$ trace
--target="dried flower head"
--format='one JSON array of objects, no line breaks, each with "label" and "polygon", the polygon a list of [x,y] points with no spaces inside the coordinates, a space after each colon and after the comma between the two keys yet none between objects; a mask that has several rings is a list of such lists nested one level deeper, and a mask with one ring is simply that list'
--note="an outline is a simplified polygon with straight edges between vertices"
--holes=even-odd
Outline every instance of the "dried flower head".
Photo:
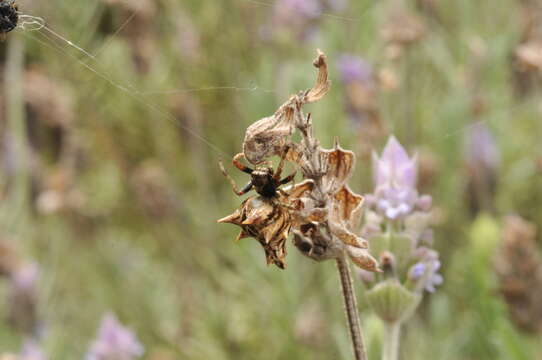
[{"label": "dried flower head", "polygon": [[[238,155],[246,158],[250,163],[260,166],[253,170],[234,162],[238,168],[251,174],[253,180],[246,189],[250,189],[255,183],[254,174],[262,172],[261,165],[271,157],[278,155],[282,156],[281,164],[286,159],[299,168],[305,181],[284,191],[286,195],[275,191],[269,196],[256,189],[260,196],[248,198],[235,213],[219,221],[235,223],[243,228],[240,237],[249,236],[255,237],[264,247],[268,261],[282,267],[285,253],[284,243],[291,230],[294,234],[294,243],[302,253],[315,260],[337,259],[347,254],[357,266],[370,271],[378,271],[377,261],[368,253],[368,243],[357,234],[363,201],[363,197],[352,192],[347,184],[355,163],[355,155],[350,151],[344,150],[336,143],[334,149],[323,149],[313,135],[311,115],[305,116],[302,111],[302,105],[320,100],[329,90],[328,70],[325,55],[320,52],[313,64],[318,70],[317,82],[312,88],[294,95],[276,111],[274,115],[259,120],[247,129],[243,146],[243,153]],[[291,136],[297,129],[303,138],[298,144],[292,141]],[[237,191],[234,185],[235,192],[241,196],[245,191]],[[279,183],[271,183],[268,179],[275,190]]]},{"label": "dried flower head", "polygon": [[426,27],[419,17],[405,9],[397,8],[392,12],[387,21],[382,28],[382,34],[384,41],[388,44],[387,51],[388,56],[393,59],[401,56],[405,48],[406,48],[420,41],[426,33]]},{"label": "dried flower head", "polygon": [[511,319],[520,329],[530,332],[542,332],[542,309],[540,305],[542,301],[542,259],[538,251],[536,243],[536,227],[518,216],[511,215],[505,218],[502,234],[502,243],[495,261],[495,267],[500,283],[500,291],[507,305]]}]

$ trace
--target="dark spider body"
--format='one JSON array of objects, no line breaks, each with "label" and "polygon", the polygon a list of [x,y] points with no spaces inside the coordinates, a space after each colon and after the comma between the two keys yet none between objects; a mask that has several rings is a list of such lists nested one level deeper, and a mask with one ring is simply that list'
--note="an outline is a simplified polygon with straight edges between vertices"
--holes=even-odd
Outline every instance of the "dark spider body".
[{"label": "dark spider body", "polygon": [[271,167],[262,166],[252,169],[242,164],[239,159],[245,156],[241,153],[234,157],[233,164],[242,171],[251,175],[251,180],[243,189],[239,190],[233,179],[229,176],[221,162],[220,166],[224,175],[230,182],[235,193],[240,196],[254,189],[259,195],[248,197],[234,213],[219,220],[220,223],[230,223],[240,226],[242,230],[236,240],[247,237],[253,237],[261,244],[265,251],[267,263],[272,263],[282,269],[286,266],[284,260],[286,253],[285,244],[292,225],[293,219],[289,211],[292,207],[292,199],[294,200],[306,191],[312,189],[312,184],[304,183],[297,186],[293,186],[289,193],[279,187],[293,180],[295,173],[282,179],[281,174],[284,164],[284,155],[275,173]]},{"label": "dark spider body", "polygon": [[18,21],[19,16],[18,15],[18,8],[14,0],[0,0],[0,33],[4,34],[9,32],[16,28]]}]

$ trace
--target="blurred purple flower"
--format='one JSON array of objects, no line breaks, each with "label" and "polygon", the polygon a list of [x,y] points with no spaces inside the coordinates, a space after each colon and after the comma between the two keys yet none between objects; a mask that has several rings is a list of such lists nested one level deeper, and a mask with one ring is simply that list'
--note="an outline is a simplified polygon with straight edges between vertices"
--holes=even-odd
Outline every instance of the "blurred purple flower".
[{"label": "blurred purple flower", "polygon": [[441,264],[439,260],[434,260],[430,262],[428,266],[429,270],[429,274],[426,282],[424,287],[426,291],[431,292],[431,293],[435,291],[435,286],[440,286],[443,282],[443,276],[437,273],[441,266]]},{"label": "blurred purple flower", "polygon": [[300,16],[305,18],[312,19],[320,17],[322,12],[322,6],[319,0],[278,0],[275,4],[275,8],[277,13],[282,14],[287,14],[290,16]]},{"label": "blurred purple flower", "polygon": [[360,82],[365,84],[369,83],[373,81],[373,70],[371,65],[366,61],[362,58],[358,56],[347,54],[343,54],[339,59],[337,63],[337,67],[341,76],[342,81],[347,84],[354,82]]},{"label": "blurred purple flower", "polygon": [[416,189],[417,163],[416,157],[410,158],[407,153],[395,137],[391,136],[386,145],[380,158],[373,152],[373,158],[376,205],[376,210],[391,220],[402,218],[412,212],[418,199],[418,194]]},{"label": "blurred purple flower", "polygon": [[33,292],[39,279],[39,268],[37,264],[33,263],[29,263],[22,266],[13,273],[11,280],[12,287],[13,291],[26,292]]},{"label": "blurred purple flower", "polygon": [[432,293],[436,290],[435,286],[441,285],[443,282],[443,276],[437,273],[441,266],[440,260],[432,260],[427,263],[419,262],[415,264],[411,267],[408,275],[411,280],[416,281],[423,280],[423,284],[421,284],[421,288],[423,288],[427,291]]},{"label": "blurred purple flower", "polygon": [[410,269],[408,273],[409,278],[414,281],[424,281],[420,285],[420,287],[431,293],[435,291],[435,286],[441,285],[443,282],[443,278],[441,274],[438,274],[441,264],[438,252],[432,249],[425,247],[419,247],[414,252],[414,257],[415,257],[421,260],[414,264]]},{"label": "blurred purple flower", "polygon": [[132,331],[122,325],[118,320],[114,314],[109,313],[104,316],[101,323],[96,340],[92,343],[90,351],[87,355],[86,360],[132,360],[140,357],[144,354],[144,349]]},{"label": "blurred purple flower", "polygon": [[19,266],[11,275],[9,284],[8,303],[8,319],[12,326],[25,333],[33,333],[38,330],[37,308],[38,294],[37,287],[40,275],[40,270],[37,264],[33,263],[26,263]]},{"label": "blurred purple flower", "polygon": [[33,340],[27,340],[24,344],[20,355],[20,359],[23,360],[45,360],[47,359],[38,343]]},{"label": "blurred purple flower", "polygon": [[500,160],[500,156],[496,142],[489,128],[483,123],[477,123],[470,126],[466,134],[465,153],[467,163],[473,168],[478,168],[480,167],[493,170],[499,166]]},{"label": "blurred purple flower", "polygon": [[418,280],[422,277],[425,272],[426,267],[424,263],[418,262],[412,266],[409,272],[409,278],[413,280]]}]

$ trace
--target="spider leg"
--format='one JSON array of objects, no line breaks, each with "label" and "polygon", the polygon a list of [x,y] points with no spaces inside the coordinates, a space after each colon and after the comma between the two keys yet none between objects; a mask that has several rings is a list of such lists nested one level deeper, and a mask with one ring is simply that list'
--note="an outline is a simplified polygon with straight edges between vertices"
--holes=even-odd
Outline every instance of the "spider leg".
[{"label": "spider leg", "polygon": [[[296,174],[294,171],[294,173],[279,181],[277,186],[283,185],[286,184],[291,181],[294,185],[294,179]],[[280,188],[276,188],[278,189],[276,190],[284,196],[289,197],[291,194],[288,192]]]},{"label": "spider leg", "polygon": [[284,167],[285,161],[286,156],[289,150],[289,146],[285,146],[283,153],[282,153],[280,161],[276,171],[273,176],[274,181],[278,181],[280,178]]},{"label": "spider leg", "polygon": [[295,171],[294,173],[293,173],[286,177],[281,180],[280,180],[279,184],[282,185],[287,184],[289,182],[293,181],[295,177],[296,173]]},{"label": "spider leg", "polygon": [[248,174],[251,174],[253,171],[254,170],[246,166],[240,162],[240,159],[245,157],[244,153],[237,153],[239,154],[235,155],[232,161],[233,165],[237,167],[239,170]]},{"label": "spider leg", "polygon": [[253,186],[252,182],[250,182],[246,185],[239,191],[236,183],[235,182],[227,172],[225,169],[223,164],[221,160],[219,160],[219,166],[223,175],[227,178],[231,185],[233,190],[236,195],[240,196],[246,193],[251,190]]}]

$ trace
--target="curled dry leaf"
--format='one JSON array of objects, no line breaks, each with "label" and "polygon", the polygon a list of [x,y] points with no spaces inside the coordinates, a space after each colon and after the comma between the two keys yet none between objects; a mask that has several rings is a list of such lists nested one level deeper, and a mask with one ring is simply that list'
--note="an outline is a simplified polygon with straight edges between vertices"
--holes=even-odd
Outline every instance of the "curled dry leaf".
[{"label": "curled dry leaf", "polygon": [[293,133],[295,129],[296,116],[300,111],[302,106],[307,103],[311,103],[320,100],[330,89],[331,83],[328,79],[328,73],[325,55],[319,51],[318,56],[312,64],[319,70],[315,85],[310,89],[293,96],[286,102],[271,116],[259,120],[247,128],[243,145],[243,151],[247,160],[253,164],[260,164],[268,158],[275,155],[280,155],[289,138]]}]

